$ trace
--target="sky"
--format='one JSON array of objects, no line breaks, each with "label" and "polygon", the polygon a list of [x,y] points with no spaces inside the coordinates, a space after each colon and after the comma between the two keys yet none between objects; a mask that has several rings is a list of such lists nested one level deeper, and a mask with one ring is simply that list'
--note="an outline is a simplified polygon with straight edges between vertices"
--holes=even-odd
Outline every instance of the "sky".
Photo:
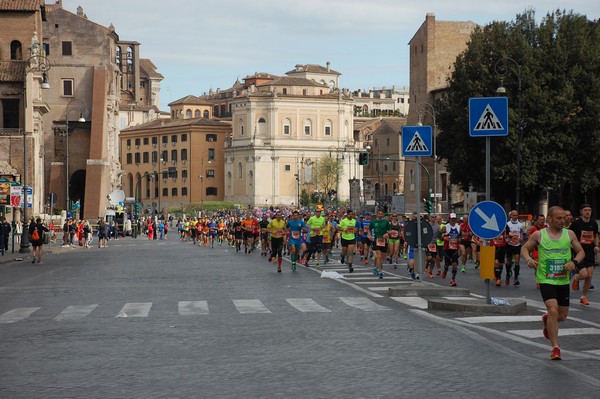
[{"label": "sky", "polygon": [[298,64],[318,64],[324,66],[329,60],[332,69],[341,73],[340,86],[352,90],[397,86],[409,88],[409,41],[425,20],[427,12],[434,13],[437,21],[472,21],[481,25],[500,20],[513,21],[517,15],[530,8],[535,10],[537,20],[557,9],[570,11],[587,16],[591,20],[600,19],[600,2],[591,0],[506,0],[493,2],[470,0],[301,0],[144,0],[63,0],[63,7],[74,13],[80,5],[89,20],[108,27],[112,22],[121,40],[141,42],[140,57],[151,59],[164,78],[161,84],[161,110],[167,110],[168,103],[188,95],[200,95],[211,90],[230,88],[236,80],[261,71],[281,76]]}]

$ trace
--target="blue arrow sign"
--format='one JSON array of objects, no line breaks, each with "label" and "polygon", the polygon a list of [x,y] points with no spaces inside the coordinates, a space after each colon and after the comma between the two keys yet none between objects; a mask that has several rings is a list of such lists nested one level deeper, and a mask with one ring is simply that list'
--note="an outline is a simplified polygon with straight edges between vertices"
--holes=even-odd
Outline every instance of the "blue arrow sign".
[{"label": "blue arrow sign", "polygon": [[469,99],[469,136],[474,137],[499,136],[507,136],[509,131],[508,126],[508,97],[479,97]]},{"label": "blue arrow sign", "polygon": [[506,211],[498,203],[491,201],[483,201],[478,203],[470,210],[468,222],[472,232],[477,236],[483,239],[492,239],[501,235],[505,228],[507,221]]},{"label": "blue arrow sign", "polygon": [[402,126],[402,156],[432,156],[432,126]]}]

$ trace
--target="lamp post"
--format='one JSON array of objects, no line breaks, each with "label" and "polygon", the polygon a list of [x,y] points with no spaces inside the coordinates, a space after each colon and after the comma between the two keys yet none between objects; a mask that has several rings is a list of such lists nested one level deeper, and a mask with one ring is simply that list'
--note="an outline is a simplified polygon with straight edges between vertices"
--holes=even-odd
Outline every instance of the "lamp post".
[{"label": "lamp post", "polygon": [[[297,206],[299,210],[300,208],[300,201],[301,197],[300,186],[301,171],[300,166],[304,164],[304,152],[298,152],[296,156],[296,161],[297,171],[296,175],[297,189]],[[298,160],[301,159],[301,161]]]},{"label": "lamp post", "polygon": [[[162,157],[158,160],[160,161],[158,167],[158,195],[159,193],[158,200],[158,212],[156,212],[160,214],[162,213],[161,202],[161,197],[162,195],[161,191],[162,189],[160,181],[164,177],[163,174],[165,172],[161,172],[161,164],[164,165],[167,163],[166,159]],[[166,179],[162,180],[166,183]]]},{"label": "lamp post", "polygon": [[65,164],[66,170],[66,208],[67,212],[72,211],[70,201],[70,195],[69,191],[70,187],[69,154],[69,116],[73,111],[77,111],[79,117],[77,122],[82,123],[86,122],[85,118],[83,117],[84,113],[87,113],[87,105],[84,100],[73,98],[68,103],[65,112],[65,118],[66,130],[65,134],[66,138],[66,160]]},{"label": "lamp post", "polygon": [[[522,90],[521,67],[514,59],[508,57],[504,57],[497,61],[494,68],[496,73],[500,78],[500,85],[495,92],[502,95],[506,94],[506,89],[503,85],[505,76],[506,77],[510,71],[516,75],[518,82],[518,107],[519,121],[517,126],[518,132],[517,136],[516,159],[517,166],[516,173],[516,191],[515,195],[516,199],[516,204],[515,208],[519,214],[520,212],[520,197],[521,153],[521,143],[523,135],[523,131],[526,125],[523,115],[521,98],[522,96]],[[510,62],[516,69],[507,66]]]},{"label": "lamp post", "polygon": [[32,43],[32,56],[24,62],[23,91],[24,120],[23,139],[23,173],[22,180],[24,201],[23,202],[23,225],[19,253],[30,253],[29,228],[27,211],[28,207],[27,188],[27,146],[26,142],[27,132],[27,110],[28,106],[27,93],[27,79],[30,72],[42,72],[42,82],[40,86],[43,89],[50,89],[47,77],[47,73],[51,67],[49,60],[46,57],[39,55],[39,42],[37,42],[37,36],[33,35],[35,40]]},{"label": "lamp post", "polygon": [[340,157],[339,155],[341,152],[341,156],[342,162],[345,158],[344,157],[344,148],[342,148],[334,146],[329,146],[328,151],[329,149],[329,155],[331,159],[332,152],[336,153],[335,173],[336,193],[336,208],[339,208],[339,177],[340,179],[339,172],[339,161]]},{"label": "lamp post", "polygon": [[[437,188],[438,190],[437,181],[437,169],[438,157],[437,159],[436,130],[437,126],[436,121],[436,112],[434,106],[426,102],[421,104],[421,108],[418,112],[419,117],[418,126],[422,126],[423,116],[425,113],[429,114],[432,118],[433,123],[432,127],[433,145],[432,154],[433,152],[434,168],[434,186],[433,190],[434,198],[433,202],[434,208],[433,206],[434,213],[437,213]],[[429,107],[431,111],[425,109],[425,107]]]}]

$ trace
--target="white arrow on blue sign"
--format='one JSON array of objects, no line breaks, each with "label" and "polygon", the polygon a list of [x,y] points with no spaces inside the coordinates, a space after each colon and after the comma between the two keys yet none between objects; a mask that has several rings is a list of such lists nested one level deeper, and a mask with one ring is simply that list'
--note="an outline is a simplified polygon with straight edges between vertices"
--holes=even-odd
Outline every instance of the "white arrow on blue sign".
[{"label": "white arrow on blue sign", "polygon": [[468,222],[472,232],[477,236],[483,239],[492,239],[501,235],[505,228],[507,221],[506,211],[498,203],[491,201],[483,201],[478,203],[470,210]]},{"label": "white arrow on blue sign", "polygon": [[402,126],[402,156],[432,156],[432,126]]}]

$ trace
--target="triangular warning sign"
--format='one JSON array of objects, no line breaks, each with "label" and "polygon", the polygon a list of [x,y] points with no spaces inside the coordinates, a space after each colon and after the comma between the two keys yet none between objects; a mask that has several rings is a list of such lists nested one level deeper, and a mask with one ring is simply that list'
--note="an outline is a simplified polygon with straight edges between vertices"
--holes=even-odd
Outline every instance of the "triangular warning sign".
[{"label": "triangular warning sign", "polygon": [[473,131],[489,131],[504,130],[502,124],[494,112],[491,106],[488,104],[485,109],[478,121]]},{"label": "triangular warning sign", "polygon": [[406,148],[405,152],[428,152],[429,150],[427,146],[420,135],[416,130],[415,133],[413,137]]}]

